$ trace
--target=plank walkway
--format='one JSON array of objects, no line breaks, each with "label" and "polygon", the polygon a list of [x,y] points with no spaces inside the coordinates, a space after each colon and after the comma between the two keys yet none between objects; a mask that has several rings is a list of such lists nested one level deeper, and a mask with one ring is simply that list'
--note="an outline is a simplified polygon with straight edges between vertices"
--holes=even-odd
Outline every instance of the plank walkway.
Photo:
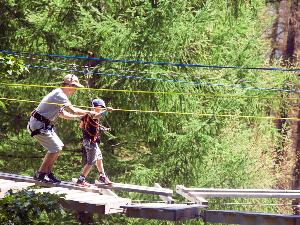
[{"label": "plank walkway", "polygon": [[[175,202],[172,198],[173,191],[171,189],[163,188],[158,184],[156,184],[152,187],[128,184],[114,183],[111,185],[98,184],[87,187],[76,186],[75,182],[69,182],[63,181],[58,184],[47,183],[36,181],[32,177],[0,172],[0,194],[5,192],[14,187],[20,190],[35,185],[43,188],[35,189],[31,189],[42,194],[44,192],[56,194],[62,194],[65,196],[60,198],[62,206],[66,208],[82,212],[103,214],[122,213],[129,217],[166,220],[173,221],[177,221],[198,218],[200,214],[200,210],[204,206],[194,205],[192,206],[184,204],[168,204]],[[155,203],[145,204],[132,204],[130,199],[121,198],[111,190],[133,192],[148,194],[157,195],[166,203],[153,204]]]},{"label": "plank walkway", "polygon": [[[293,225],[300,224],[300,216],[261,213],[218,210],[207,210],[208,204],[207,198],[292,198],[290,199],[300,198],[300,190],[248,189],[225,189],[203,188],[188,188],[181,185],[176,185],[176,192],[191,202],[187,204],[173,204],[172,194],[172,190],[164,188],[157,184],[153,187],[116,183],[110,186],[99,184],[88,187],[77,186],[74,182],[68,182],[64,181],[58,184],[45,183],[34,180],[32,177],[0,172],[0,198],[4,197],[5,193],[10,189],[18,191],[28,187],[39,193],[46,192],[56,194],[63,194],[64,196],[60,198],[63,207],[79,212],[103,214],[123,213],[128,217],[150,219],[155,219],[171,221],[182,221],[192,219],[203,219],[205,224],[212,223],[251,225]],[[132,203],[131,199],[120,197],[111,190],[120,191],[135,192],[147,194],[157,195],[166,203],[146,203],[142,204]],[[30,188],[38,185],[37,189]]]}]

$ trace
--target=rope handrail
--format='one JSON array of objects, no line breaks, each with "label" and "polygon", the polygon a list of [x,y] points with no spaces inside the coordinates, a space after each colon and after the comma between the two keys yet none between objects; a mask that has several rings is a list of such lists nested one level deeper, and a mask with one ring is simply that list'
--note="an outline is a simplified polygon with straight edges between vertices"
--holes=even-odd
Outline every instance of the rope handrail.
[{"label": "rope handrail", "polygon": [[[292,93],[300,93],[300,90],[294,89],[271,88],[260,88],[249,86],[238,85],[234,85],[230,84],[231,85],[215,83],[199,82],[194,82],[181,80],[177,81],[171,80],[167,80],[159,78],[146,78],[138,76],[127,75],[115,74],[111,74],[96,72],[93,73],[96,74],[103,76],[114,76],[122,78],[142,79],[147,80],[153,80],[165,82],[181,83],[195,85],[203,86],[216,87],[220,87],[236,89],[240,89],[258,91],[274,91]],[[62,71],[69,72],[76,72],[85,74],[87,72],[74,69],[70,69],[54,68],[47,66],[38,66],[27,64],[25,65],[29,68],[40,69],[45,69]]]},{"label": "rope handrail", "polygon": [[23,54],[36,56],[57,57],[55,58],[77,59],[91,60],[98,61],[106,61],[110,62],[127,63],[134,63],[148,65],[164,65],[180,67],[193,67],[198,68],[219,69],[232,69],[253,70],[262,70],[271,71],[292,72],[300,72],[300,69],[288,69],[272,67],[254,67],[232,66],[213,65],[195,64],[176,63],[172,62],[154,61],[133,60],[121,59],[103,58],[83,56],[71,56],[55,54],[34,53],[28,52],[21,52],[6,50],[0,50],[1,53],[14,55],[15,54]]},{"label": "rope handrail", "polygon": [[[292,117],[282,117],[262,116],[245,115],[229,114],[222,114],[208,113],[188,112],[181,112],[165,111],[149,110],[131,109],[127,109],[115,108],[114,111],[132,112],[147,113],[154,113],[166,115],[171,115],[169,114],[178,115],[189,115],[201,117],[231,117],[249,119],[262,119],[279,120],[283,120],[300,121],[300,118]],[[0,97],[0,100],[12,101],[21,102],[40,103],[40,101],[29,100],[23,99],[8,98],[4,97]],[[62,105],[56,103],[50,102],[45,102],[43,103]],[[82,107],[90,108],[92,107],[80,106],[79,106],[73,105],[77,107]]]},{"label": "rope handrail", "polygon": [[[124,89],[120,89],[98,88],[86,88],[88,87],[80,88],[72,87],[73,89],[82,90],[102,91],[111,92],[128,93],[149,94],[153,94],[174,95],[183,95],[196,96],[212,98],[243,98],[270,99],[274,99],[295,100],[300,100],[300,98],[298,97],[277,97],[253,95],[246,96],[238,95],[234,95],[212,94],[193,93],[185,92],[174,92],[156,91],[134,90]],[[41,88],[59,88],[62,86],[48,85],[33,84],[13,83],[0,83],[0,85],[16,87],[20,87]],[[64,87],[67,88],[69,87]]]}]

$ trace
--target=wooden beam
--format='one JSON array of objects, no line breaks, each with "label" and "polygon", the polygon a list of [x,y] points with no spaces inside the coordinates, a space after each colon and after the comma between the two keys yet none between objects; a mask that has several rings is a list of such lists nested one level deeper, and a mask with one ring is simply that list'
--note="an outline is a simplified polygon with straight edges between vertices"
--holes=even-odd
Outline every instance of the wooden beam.
[{"label": "wooden beam", "polygon": [[36,189],[36,192],[46,192],[56,194],[65,194],[65,198],[74,200],[76,199],[80,200],[84,199],[85,200],[90,197],[92,198],[90,199],[97,201],[97,199],[102,199],[100,200],[106,199],[104,198],[111,199],[112,197],[116,198],[120,198],[120,197],[112,195],[103,195],[99,193],[87,192],[79,190],[67,189],[68,188],[58,187],[52,187],[48,188]]},{"label": "wooden beam", "polygon": [[203,219],[206,224],[209,222],[212,223],[233,224],[248,225],[300,225],[300,216],[290,215],[273,214],[261,213],[241,212],[237,211],[225,210],[205,210],[203,213]]},{"label": "wooden beam", "polygon": [[159,188],[144,186],[128,184],[114,183],[111,185],[106,185],[98,182],[97,184],[95,181],[95,185],[98,187],[106,189],[111,189],[121,191],[131,192],[135,192],[147,194],[152,194],[166,196],[172,196],[173,192],[171,189],[163,188]]},{"label": "wooden beam", "polygon": [[257,193],[238,192],[210,192],[189,192],[190,195],[194,196],[198,196],[204,198],[209,198],[207,197],[214,198],[292,198],[290,199],[300,198],[300,193],[265,193],[267,192],[262,193],[256,192]]},{"label": "wooden beam", "polygon": [[118,198],[119,196],[111,190],[109,189],[100,188],[98,187],[100,193],[104,195],[109,195],[109,196]]},{"label": "wooden beam", "polygon": [[239,192],[256,193],[300,193],[300,190],[296,190],[280,189],[230,189],[212,188],[190,188],[184,187],[184,190],[190,192],[202,192],[200,193],[207,192],[211,192],[209,193],[216,192],[230,192],[228,193],[235,192]]},{"label": "wooden beam", "polygon": [[0,185],[11,182],[13,182],[13,181],[2,179],[0,179]]},{"label": "wooden beam", "polygon": [[94,186],[90,187],[85,187],[79,186],[72,182],[63,181],[60,183],[47,183],[38,181],[33,179],[33,177],[25,176],[0,172],[0,178],[14,181],[23,182],[28,182],[33,183],[40,186],[45,187],[63,187],[71,189],[80,190],[88,192],[91,192],[98,193],[99,191],[98,187]]},{"label": "wooden beam", "polygon": [[[170,196],[166,196],[160,195],[158,196],[164,201],[169,204],[173,204],[174,203],[174,199]],[[160,184],[156,183],[154,185],[155,188],[162,188]]]},{"label": "wooden beam", "polygon": [[65,208],[73,210],[92,213],[105,214],[105,205],[90,204],[86,204],[85,202],[74,201],[72,200],[68,200],[61,198],[60,201],[61,205]]},{"label": "wooden beam", "polygon": [[7,183],[1,184],[0,188],[0,192],[6,192],[11,189],[14,190],[21,190],[34,185],[34,183],[24,182],[11,182]]},{"label": "wooden beam", "polygon": [[40,189],[36,189],[37,192],[46,192],[56,194],[61,194],[66,193],[65,197],[60,198],[62,206],[69,209],[79,211],[85,211],[91,213],[105,214],[118,213],[123,210],[119,207],[122,205],[130,204],[132,200],[128,199],[111,196],[103,195],[95,193],[86,192],[78,190],[70,190],[65,188],[57,187],[52,188],[45,188],[41,190]]},{"label": "wooden beam", "polygon": [[135,218],[154,219],[164,220],[171,221],[179,221],[191,219],[199,218],[200,214],[200,209],[204,207],[201,205],[197,205],[175,204],[160,204],[156,205],[152,204],[149,205],[145,204],[136,204],[138,205],[134,205],[120,206],[125,209],[126,209],[125,214],[126,212],[126,216]]},{"label": "wooden beam", "polygon": [[188,191],[186,189],[183,185],[177,185],[176,188],[176,193],[180,194],[182,196],[188,200],[195,203],[207,206],[208,204],[208,202],[204,197],[200,196],[196,196],[192,194]]}]

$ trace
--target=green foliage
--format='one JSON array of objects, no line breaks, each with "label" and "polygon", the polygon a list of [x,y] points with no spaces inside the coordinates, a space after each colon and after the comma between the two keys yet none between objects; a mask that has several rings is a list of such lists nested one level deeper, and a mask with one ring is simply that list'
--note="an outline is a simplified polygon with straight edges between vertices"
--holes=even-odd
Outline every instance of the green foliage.
[{"label": "green foliage", "polygon": [[24,65],[23,61],[12,56],[8,56],[1,54],[0,55],[0,78],[2,82],[5,81],[9,80],[10,81],[16,81],[23,78],[25,72],[29,72],[27,67]]},{"label": "green foliage", "polygon": [[[66,215],[59,203],[59,196],[47,193],[36,193],[33,191],[24,190],[18,193],[14,193],[10,190],[4,198],[0,200],[0,223],[9,225],[44,224],[63,224]],[[72,221],[69,221],[69,224],[72,224]]]}]

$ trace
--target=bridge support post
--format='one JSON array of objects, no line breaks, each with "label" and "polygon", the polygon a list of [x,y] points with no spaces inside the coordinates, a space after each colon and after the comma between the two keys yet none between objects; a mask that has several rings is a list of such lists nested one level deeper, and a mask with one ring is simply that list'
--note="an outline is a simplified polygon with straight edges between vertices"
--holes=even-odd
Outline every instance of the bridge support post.
[{"label": "bridge support post", "polygon": [[77,218],[81,225],[88,225],[93,223],[93,214],[85,211],[77,211]]}]

